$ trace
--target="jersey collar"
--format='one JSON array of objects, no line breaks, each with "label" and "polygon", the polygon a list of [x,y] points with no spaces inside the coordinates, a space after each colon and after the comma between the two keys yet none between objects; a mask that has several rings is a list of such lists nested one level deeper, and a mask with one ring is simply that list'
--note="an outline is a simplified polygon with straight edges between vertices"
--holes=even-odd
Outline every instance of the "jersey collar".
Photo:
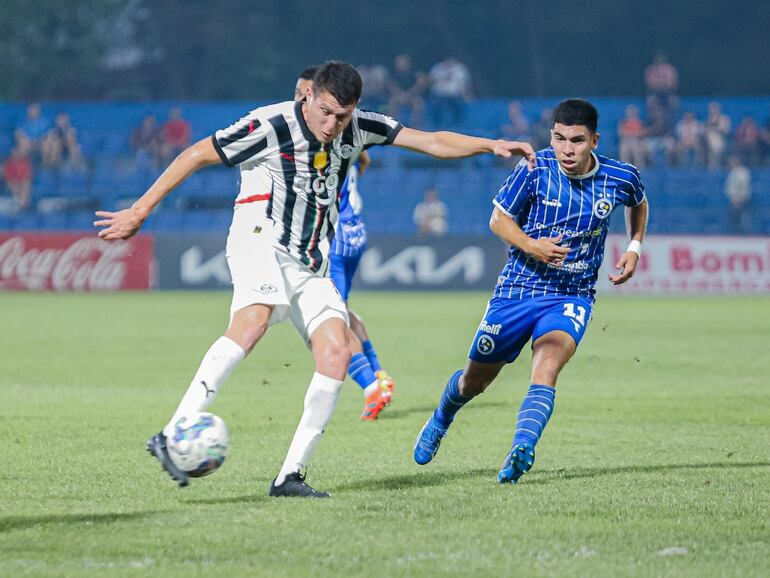
[{"label": "jersey collar", "polygon": [[557,163],[560,172],[565,176],[571,179],[582,180],[594,176],[597,172],[600,166],[600,163],[596,155],[592,150],[591,154],[594,160],[594,165],[592,169],[588,172],[582,175],[569,175],[562,169],[561,165]]},{"label": "jersey collar", "polygon": [[303,115],[302,106],[306,99],[304,99],[295,103],[295,114],[296,118],[304,137],[311,143],[315,143],[319,142],[313,134],[307,125]]}]

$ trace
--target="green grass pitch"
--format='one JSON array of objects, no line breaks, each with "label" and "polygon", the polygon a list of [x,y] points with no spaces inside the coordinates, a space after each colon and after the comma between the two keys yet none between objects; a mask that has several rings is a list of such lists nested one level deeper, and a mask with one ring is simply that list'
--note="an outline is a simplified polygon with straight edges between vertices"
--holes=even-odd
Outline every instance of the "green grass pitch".
[{"label": "green grass pitch", "polygon": [[267,490],[280,465],[300,415],[304,393],[312,371],[310,356],[290,326],[275,327],[223,387],[212,410],[227,420],[231,435],[231,455],[219,473],[178,490],[144,450],[144,442],[168,420],[204,353],[227,323],[228,293],[79,294],[0,294],[0,436],[4,466],[0,472],[0,576],[612,576],[769,576],[770,567],[770,299],[762,297],[684,299],[600,297],[584,343],[561,377],[554,416],[539,446],[536,467],[514,487],[494,483],[498,467],[509,447],[518,406],[529,382],[529,354],[505,370],[494,385],[459,414],[435,461],[423,468],[412,463],[412,444],[452,371],[462,366],[486,302],[487,294],[354,294],[352,305],[364,317],[383,362],[397,380],[394,402],[374,424],[358,421],[363,396],[355,384],[347,381],[338,408],[309,470],[308,482],[335,495],[324,501],[268,499]]}]

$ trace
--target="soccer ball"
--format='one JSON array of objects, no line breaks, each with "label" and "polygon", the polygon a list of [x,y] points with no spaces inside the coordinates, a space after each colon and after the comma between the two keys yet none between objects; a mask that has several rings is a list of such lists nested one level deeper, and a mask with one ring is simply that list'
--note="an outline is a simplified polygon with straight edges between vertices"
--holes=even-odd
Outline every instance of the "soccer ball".
[{"label": "soccer ball", "polygon": [[191,477],[201,477],[211,474],[222,465],[228,453],[229,445],[229,440],[227,428],[223,420],[214,414],[201,412],[181,417],[174,424],[173,434],[167,437],[167,447],[170,458],[177,467]]}]

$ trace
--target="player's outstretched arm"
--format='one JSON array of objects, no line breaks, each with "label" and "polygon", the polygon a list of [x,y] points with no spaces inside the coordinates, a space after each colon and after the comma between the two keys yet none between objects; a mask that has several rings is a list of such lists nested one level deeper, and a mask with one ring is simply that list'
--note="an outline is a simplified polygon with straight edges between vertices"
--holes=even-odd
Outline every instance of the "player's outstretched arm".
[{"label": "player's outstretched arm", "polygon": [[551,238],[542,238],[534,239],[526,234],[512,217],[495,207],[492,214],[489,225],[492,232],[505,242],[520,249],[540,262],[548,264],[558,265],[562,263],[569,252],[569,248],[558,246],[564,235]]},{"label": "player's outstretched arm", "polygon": [[530,168],[534,167],[535,156],[534,151],[529,143],[516,141],[496,140],[466,135],[447,131],[429,132],[404,127],[398,134],[393,142],[396,146],[423,153],[442,159],[458,159],[486,153],[493,153],[501,157],[510,157],[514,155],[521,155],[526,158]]},{"label": "player's outstretched arm", "polygon": [[[626,227],[632,244],[635,240],[640,246],[645,234],[646,230],[649,209],[646,197],[640,204],[633,207],[627,207],[625,212],[626,220]],[[613,285],[619,285],[624,283],[630,279],[634,274],[640,257],[639,253],[633,250],[627,250],[620,258],[615,266],[620,272],[616,275],[611,274],[607,276]]]},{"label": "player's outstretched arm", "polygon": [[163,198],[188,178],[192,173],[205,166],[222,162],[210,138],[205,138],[190,146],[179,154],[153,184],[130,208],[115,212],[103,211],[98,211],[94,214],[102,219],[94,222],[94,226],[102,228],[97,235],[106,240],[125,239],[131,237],[136,234],[146,219]]}]

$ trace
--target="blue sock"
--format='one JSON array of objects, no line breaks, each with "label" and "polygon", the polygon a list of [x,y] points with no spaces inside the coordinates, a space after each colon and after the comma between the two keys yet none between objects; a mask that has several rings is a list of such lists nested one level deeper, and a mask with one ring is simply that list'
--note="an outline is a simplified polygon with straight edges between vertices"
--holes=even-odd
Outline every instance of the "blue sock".
[{"label": "blue sock", "polygon": [[462,396],[459,392],[459,382],[464,370],[458,370],[451,376],[446,385],[438,406],[434,413],[436,420],[445,428],[449,426],[452,422],[456,413],[467,403],[474,398]]},{"label": "blue sock", "polygon": [[543,432],[553,411],[555,399],[555,388],[544,385],[532,384],[520,407],[516,428],[512,445],[520,444],[525,442],[535,446]]},{"label": "blue sock", "polygon": [[375,350],[373,345],[370,340],[362,341],[363,353],[367,358],[372,369],[375,373],[381,369],[381,365],[378,359],[377,354]]},{"label": "blue sock", "polygon": [[364,389],[375,381],[377,380],[367,358],[363,353],[356,353],[351,358],[348,369],[348,373],[353,380],[363,389]]}]

